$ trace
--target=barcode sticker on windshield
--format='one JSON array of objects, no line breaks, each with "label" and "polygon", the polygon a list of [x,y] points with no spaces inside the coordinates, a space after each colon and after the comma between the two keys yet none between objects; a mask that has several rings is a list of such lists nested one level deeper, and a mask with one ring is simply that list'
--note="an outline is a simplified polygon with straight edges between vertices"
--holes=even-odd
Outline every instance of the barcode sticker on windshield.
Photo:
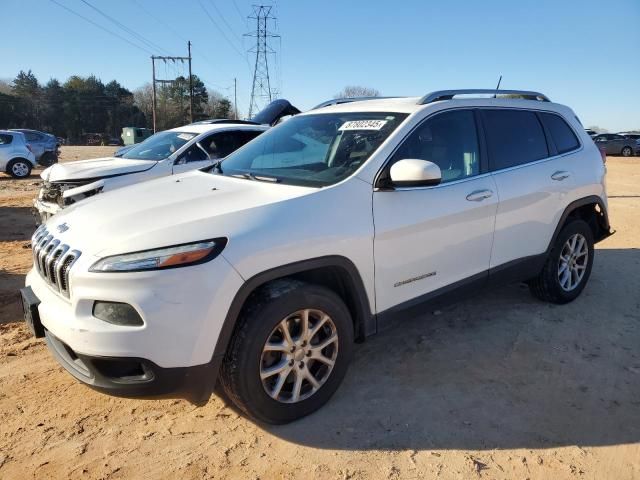
[{"label": "barcode sticker on windshield", "polygon": [[357,121],[349,121],[344,123],[339,129],[340,131],[355,130],[379,130],[388,122],[385,120],[359,120]]}]

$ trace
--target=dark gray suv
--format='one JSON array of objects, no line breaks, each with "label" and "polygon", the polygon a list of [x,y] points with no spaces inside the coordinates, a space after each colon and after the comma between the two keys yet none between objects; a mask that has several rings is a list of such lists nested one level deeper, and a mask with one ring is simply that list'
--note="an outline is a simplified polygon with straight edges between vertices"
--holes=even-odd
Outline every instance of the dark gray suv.
[{"label": "dark gray suv", "polygon": [[52,165],[58,161],[59,149],[59,144],[57,138],[53,135],[47,133],[29,129],[12,129],[10,130],[21,132],[25,135],[27,143],[29,144],[36,158],[36,162],[43,166],[47,167]]},{"label": "dark gray suv", "polygon": [[633,156],[635,148],[635,140],[619,134],[600,134],[592,138],[597,146],[604,150],[607,155],[621,155],[627,157]]}]

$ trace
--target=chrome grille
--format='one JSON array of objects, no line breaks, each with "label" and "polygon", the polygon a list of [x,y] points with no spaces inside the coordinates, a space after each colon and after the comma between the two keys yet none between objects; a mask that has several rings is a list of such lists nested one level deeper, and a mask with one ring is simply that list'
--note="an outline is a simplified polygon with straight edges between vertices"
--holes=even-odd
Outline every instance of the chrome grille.
[{"label": "chrome grille", "polygon": [[69,272],[71,268],[80,256],[81,252],[77,250],[73,250],[67,245],[62,243],[47,231],[44,225],[41,225],[35,232],[32,238],[32,245],[34,266],[42,278],[55,290],[67,297],[70,295],[69,288]]}]

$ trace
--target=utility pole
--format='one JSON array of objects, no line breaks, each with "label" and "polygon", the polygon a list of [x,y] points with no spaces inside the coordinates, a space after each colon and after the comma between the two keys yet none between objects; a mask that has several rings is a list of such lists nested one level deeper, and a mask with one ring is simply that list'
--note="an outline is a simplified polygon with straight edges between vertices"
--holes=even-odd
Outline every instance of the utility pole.
[{"label": "utility pole", "polygon": [[271,101],[273,93],[270,85],[270,81],[268,61],[268,54],[276,53],[268,44],[268,38],[279,38],[279,36],[270,32],[268,28],[268,20],[276,20],[271,14],[272,6],[264,5],[253,5],[254,14],[248,18],[256,21],[256,29],[255,33],[249,33],[244,35],[256,38],[256,46],[249,50],[249,53],[255,53],[255,61],[250,103],[249,112],[250,119],[259,108],[260,104]]},{"label": "utility pole", "polygon": [[156,79],[156,71],[155,60],[161,60],[165,62],[170,61],[174,62],[178,61],[182,62],[187,61],[189,68],[189,89],[190,111],[190,119],[193,124],[193,87],[191,67],[191,42],[188,41],[188,57],[162,56],[151,56],[153,73],[152,76],[152,91],[153,99],[152,103],[153,121],[153,129],[155,134],[157,126],[157,93],[156,84],[170,84],[175,83],[176,79]]},{"label": "utility pole", "polygon": [[152,107],[153,127],[153,131],[155,135],[156,131],[156,88],[155,65],[155,56],[151,56],[153,73],[152,80],[153,78],[152,89]]},{"label": "utility pole", "polygon": [[237,121],[238,117],[237,98],[237,78],[234,77],[234,102],[235,118]]},{"label": "utility pole", "polygon": [[191,47],[191,43],[192,42],[188,41],[188,56],[189,74],[189,78],[190,112],[190,123],[194,123],[193,108],[193,93],[192,64]]}]

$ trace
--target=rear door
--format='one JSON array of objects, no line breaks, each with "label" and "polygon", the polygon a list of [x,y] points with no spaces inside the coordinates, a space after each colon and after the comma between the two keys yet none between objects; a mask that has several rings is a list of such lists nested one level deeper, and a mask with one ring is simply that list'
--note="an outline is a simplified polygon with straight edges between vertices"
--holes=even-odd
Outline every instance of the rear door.
[{"label": "rear door", "polygon": [[481,160],[481,151],[474,110],[460,109],[438,113],[428,118],[407,137],[390,160],[383,173],[394,163],[402,159],[423,159],[436,163],[442,170],[442,182],[436,186],[376,190],[373,195],[376,309],[380,312],[431,293],[439,289],[488,272],[497,202],[496,187]]},{"label": "rear door", "polygon": [[[496,218],[494,239],[490,265],[495,268],[513,261],[545,252],[565,204],[563,199],[574,186],[573,173],[577,167],[575,155],[570,154],[580,146],[575,133],[560,116],[550,113],[537,113],[533,111],[510,109],[482,109],[482,115],[489,157],[489,166],[496,184],[499,200]],[[555,143],[552,134],[556,137]]]}]

